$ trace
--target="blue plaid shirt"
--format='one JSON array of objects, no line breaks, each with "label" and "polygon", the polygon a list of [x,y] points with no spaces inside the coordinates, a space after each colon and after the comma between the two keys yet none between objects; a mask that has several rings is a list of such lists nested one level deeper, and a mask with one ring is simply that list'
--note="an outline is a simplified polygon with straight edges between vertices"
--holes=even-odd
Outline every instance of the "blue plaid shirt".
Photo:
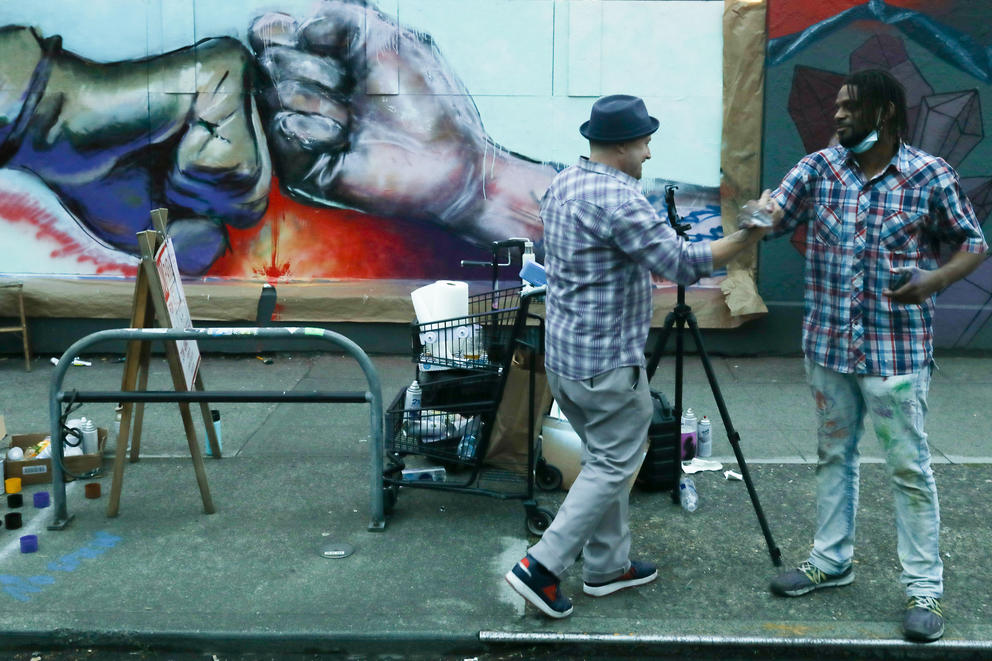
[{"label": "blue plaid shirt", "polygon": [[803,344],[806,355],[820,365],[838,372],[887,376],[917,372],[932,361],[934,295],[921,305],[897,303],[881,294],[891,281],[890,267],[915,267],[930,270],[938,267],[938,244],[943,243],[963,251],[982,253],[988,249],[971,204],[962,191],[956,172],[944,161],[903,143],[884,172],[869,182],[849,151],[837,145],[806,156],[790,171],[772,195],[786,213],[779,235],[807,222]]},{"label": "blue plaid shirt", "polygon": [[619,367],[645,365],[644,352],[652,316],[652,272],[673,281],[688,284],[712,272],[712,254],[708,243],[692,244],[681,239],[665,218],[660,218],[641,191],[638,180],[616,169],[584,158],[557,175],[543,198],[540,214],[544,224],[545,263],[547,279],[546,316],[546,369],[572,380],[585,379]]}]

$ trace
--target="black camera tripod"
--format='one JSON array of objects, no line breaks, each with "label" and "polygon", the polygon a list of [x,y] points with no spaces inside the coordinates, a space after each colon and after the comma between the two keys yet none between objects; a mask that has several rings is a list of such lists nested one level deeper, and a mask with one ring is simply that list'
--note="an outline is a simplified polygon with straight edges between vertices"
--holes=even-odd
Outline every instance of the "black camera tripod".
[{"label": "black camera tripod", "polygon": [[[675,327],[675,392],[674,415],[676,423],[680,421],[682,413],[682,396],[684,357],[684,330],[687,324],[691,332],[722,420],[765,539],[774,565],[782,566],[781,553],[773,540],[739,444],[740,436],[733,425],[709,358],[705,349],[697,322],[691,308],[685,301],[685,286],[677,285],[677,304],[667,316],[653,353],[647,364],[647,375],[649,380],[653,377],[666,345],[670,333]],[[675,207],[674,192],[677,186],[666,185],[665,200],[669,222],[678,235],[684,238],[690,225],[681,223]]]}]

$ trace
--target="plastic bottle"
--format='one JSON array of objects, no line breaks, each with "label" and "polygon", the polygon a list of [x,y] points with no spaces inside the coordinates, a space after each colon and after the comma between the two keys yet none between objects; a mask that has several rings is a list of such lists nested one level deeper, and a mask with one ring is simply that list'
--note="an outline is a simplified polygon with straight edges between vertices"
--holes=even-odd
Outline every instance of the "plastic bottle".
[{"label": "plastic bottle", "polygon": [[82,450],[84,454],[92,454],[98,452],[98,432],[96,427],[92,420],[82,417],[80,429],[82,433]]},{"label": "plastic bottle", "polygon": [[82,447],[83,440],[82,437],[82,418],[72,418],[67,421],[65,426],[67,430],[75,429],[79,432],[79,436],[68,432],[65,435],[64,440],[66,446],[77,446]]},{"label": "plastic bottle", "polygon": [[418,382],[415,379],[406,390],[404,408],[407,412],[407,416],[409,420],[418,420],[420,417],[420,413],[422,398],[422,390]]},{"label": "plastic bottle", "polygon": [[521,257],[521,283],[525,292],[533,286],[523,277],[523,273],[527,268],[527,264],[536,261],[536,257],[533,251],[533,244],[530,240],[525,240],[522,248]]},{"label": "plastic bottle", "polygon": [[704,415],[698,424],[697,435],[697,456],[705,458],[712,456],[711,421]]},{"label": "plastic bottle", "polygon": [[697,453],[698,424],[696,416],[691,408],[687,408],[683,414],[681,420],[681,434],[682,460],[692,459]]},{"label": "plastic bottle", "polygon": [[459,458],[463,460],[471,460],[475,455],[477,443],[477,438],[473,433],[467,432],[460,441],[457,450]]},{"label": "plastic bottle", "polygon": [[[113,438],[116,442],[120,436],[120,429],[124,405],[119,403],[115,408],[114,425],[114,431]],[[126,451],[130,453],[131,447],[131,436],[129,433],[128,438],[128,442]]]},{"label": "plastic bottle", "polygon": [[[222,428],[219,410],[211,409],[210,412],[211,416],[211,420],[215,433],[219,450],[223,453],[222,444]],[[208,457],[212,457],[213,453],[208,439],[206,439],[204,444],[205,448],[205,455]]]},{"label": "plastic bottle", "polygon": [[698,494],[695,488],[693,479],[689,476],[683,475],[679,481],[679,498],[681,507],[688,512],[692,512],[696,510],[698,506]]}]

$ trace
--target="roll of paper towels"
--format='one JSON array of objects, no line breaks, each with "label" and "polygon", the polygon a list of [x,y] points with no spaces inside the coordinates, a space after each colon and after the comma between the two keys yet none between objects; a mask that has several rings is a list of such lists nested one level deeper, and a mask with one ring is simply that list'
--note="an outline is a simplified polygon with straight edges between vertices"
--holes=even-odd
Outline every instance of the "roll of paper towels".
[{"label": "roll of paper towels", "polygon": [[418,322],[423,323],[453,318],[464,317],[468,315],[468,284],[464,281],[436,281],[436,282],[417,289],[412,292],[411,296]]}]

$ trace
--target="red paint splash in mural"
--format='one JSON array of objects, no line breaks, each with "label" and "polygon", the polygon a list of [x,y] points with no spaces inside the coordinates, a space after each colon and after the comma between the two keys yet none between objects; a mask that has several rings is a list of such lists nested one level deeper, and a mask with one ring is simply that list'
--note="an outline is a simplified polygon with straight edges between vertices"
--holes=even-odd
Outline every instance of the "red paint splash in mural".
[{"label": "red paint splash in mural", "polygon": [[269,281],[317,279],[434,279],[455,271],[461,258],[477,258],[479,249],[431,226],[415,222],[384,218],[344,209],[313,208],[293,201],[281,192],[274,179],[267,212],[257,226],[247,229],[229,229],[230,250],[215,263],[207,276],[253,279],[263,278]]},{"label": "red paint splash in mural", "polygon": [[24,225],[33,229],[35,239],[56,246],[48,255],[53,259],[72,259],[79,264],[93,264],[96,275],[121,275],[133,277],[137,274],[137,265],[109,260],[96,255],[69,233],[59,228],[64,221],[54,216],[47,210],[31,195],[2,189],[0,193],[0,217],[7,223]]}]

